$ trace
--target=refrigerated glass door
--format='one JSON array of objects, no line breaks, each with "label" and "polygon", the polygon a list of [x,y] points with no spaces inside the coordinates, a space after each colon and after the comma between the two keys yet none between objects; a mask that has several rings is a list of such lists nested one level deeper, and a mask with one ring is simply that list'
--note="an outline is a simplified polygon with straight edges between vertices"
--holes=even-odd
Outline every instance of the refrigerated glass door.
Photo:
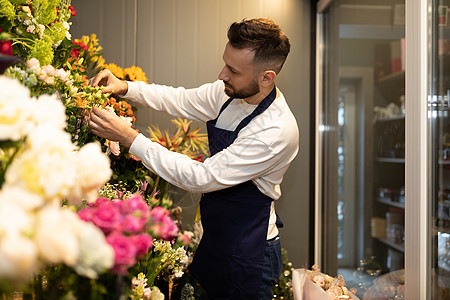
[{"label": "refrigerated glass door", "polygon": [[431,33],[431,46],[428,54],[430,58],[430,83],[429,112],[431,132],[430,136],[431,146],[429,157],[431,173],[429,186],[431,190],[430,196],[432,220],[431,237],[431,293],[432,299],[450,299],[450,104],[449,100],[450,92],[450,24],[449,15],[450,1],[438,0],[432,2],[432,12],[430,20]]},{"label": "refrigerated glass door", "polygon": [[366,299],[402,299],[404,295],[405,221],[405,110],[405,5],[404,0],[336,0],[329,2],[318,18],[321,30],[322,44],[318,46],[320,82],[320,102],[317,106],[319,110],[318,138],[320,142],[319,160],[321,215],[321,246],[320,269],[331,275],[343,275],[348,288],[356,288],[358,297]]}]

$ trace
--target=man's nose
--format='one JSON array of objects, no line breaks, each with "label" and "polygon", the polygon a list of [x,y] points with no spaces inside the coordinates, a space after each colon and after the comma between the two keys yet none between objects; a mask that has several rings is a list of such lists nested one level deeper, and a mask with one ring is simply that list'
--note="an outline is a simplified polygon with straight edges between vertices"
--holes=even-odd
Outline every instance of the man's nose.
[{"label": "man's nose", "polygon": [[227,81],[229,80],[229,76],[228,76],[226,71],[226,67],[224,67],[221,71],[218,76],[218,79],[223,81]]}]

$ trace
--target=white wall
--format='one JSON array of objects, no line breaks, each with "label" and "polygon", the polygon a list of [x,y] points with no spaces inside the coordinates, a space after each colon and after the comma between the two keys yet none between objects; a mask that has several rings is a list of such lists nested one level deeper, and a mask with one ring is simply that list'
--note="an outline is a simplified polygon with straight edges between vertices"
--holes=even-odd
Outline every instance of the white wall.
[{"label": "white wall", "polygon": [[[306,0],[99,0],[73,0],[72,4],[77,11],[77,16],[73,17],[72,34],[74,39],[96,32],[104,51],[104,57],[107,63],[113,62],[124,68],[133,65],[141,67],[151,82],[175,86],[194,87],[206,82],[214,81],[223,66],[222,55],[227,40],[226,31],[232,22],[254,17],[267,17],[279,24],[289,37],[292,45],[291,52],[281,73],[277,78],[277,86],[281,89],[297,119],[300,132],[300,152],[285,176],[282,186],[283,195],[276,203],[277,210],[286,225],[281,231],[282,243],[295,267],[306,266],[308,255],[309,213],[309,160],[313,158],[309,152],[310,132],[310,46],[310,1]],[[137,127],[144,134],[149,124],[157,124],[162,128],[172,129],[170,122],[171,117],[165,114],[138,107],[137,116]],[[191,197],[179,205],[184,207],[184,223],[192,223],[194,208]]]}]

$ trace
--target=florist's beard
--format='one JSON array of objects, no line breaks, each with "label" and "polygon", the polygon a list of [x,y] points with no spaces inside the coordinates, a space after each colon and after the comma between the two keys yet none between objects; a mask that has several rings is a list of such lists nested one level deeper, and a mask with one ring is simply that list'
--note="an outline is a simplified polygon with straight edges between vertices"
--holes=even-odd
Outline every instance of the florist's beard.
[{"label": "florist's beard", "polygon": [[259,86],[257,81],[253,80],[248,86],[242,89],[238,90],[234,90],[232,85],[231,85],[226,82],[224,82],[225,86],[225,92],[228,97],[233,98],[243,99],[248,98],[260,92]]}]

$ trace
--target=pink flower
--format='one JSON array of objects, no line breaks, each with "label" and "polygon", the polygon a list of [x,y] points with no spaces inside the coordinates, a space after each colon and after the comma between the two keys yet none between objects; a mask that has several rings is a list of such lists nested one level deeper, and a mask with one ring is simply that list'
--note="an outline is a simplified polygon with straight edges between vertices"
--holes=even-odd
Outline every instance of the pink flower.
[{"label": "pink flower", "polygon": [[138,234],[140,235],[135,235],[130,237],[131,240],[136,248],[136,256],[138,259],[142,258],[146,255],[153,244],[153,240],[151,236],[147,234]]},{"label": "pink flower", "polygon": [[131,239],[119,233],[112,233],[106,237],[106,240],[109,245],[111,245],[115,253],[115,264],[112,270],[117,273],[122,275],[126,275],[128,268],[136,263],[136,258],[137,248]]},{"label": "pink flower", "polygon": [[92,214],[91,221],[104,232],[107,233],[112,231],[120,226],[120,222],[122,218],[119,208],[107,199],[107,201],[102,201],[104,200],[99,201],[100,197],[96,203],[96,208],[94,208]]},{"label": "pink flower", "polygon": [[111,202],[108,198],[104,197],[101,197],[97,198],[97,199],[94,204],[95,206],[99,206],[105,204],[107,204]]},{"label": "pink flower", "polygon": [[146,300],[150,299],[151,293],[152,292],[150,287],[145,287],[144,290],[144,296]]},{"label": "pink flower", "polygon": [[325,285],[325,281],[324,277],[320,275],[315,275],[317,276],[314,276],[313,280],[315,283],[321,287],[323,287]]},{"label": "pink flower", "polygon": [[186,234],[183,234],[178,237],[178,241],[180,241],[181,242],[183,246],[185,246],[189,245],[190,241],[190,237]]},{"label": "pink flower", "polygon": [[170,214],[168,210],[162,207],[157,206],[153,208],[151,212],[152,226],[152,230],[155,235],[160,237],[165,240],[171,240],[176,237],[178,232],[178,228],[174,222],[170,217]]},{"label": "pink flower", "polygon": [[333,299],[336,299],[343,294],[342,291],[342,289],[338,286],[334,286],[332,287],[325,292]]},{"label": "pink flower", "polygon": [[151,217],[154,222],[162,222],[166,217],[170,215],[170,212],[166,209],[162,207],[158,206],[156,207],[154,207],[151,212]]},{"label": "pink flower", "polygon": [[143,230],[145,226],[145,222],[143,222],[141,218],[131,215],[126,215],[123,219],[120,227],[121,231],[129,233],[135,233],[139,232]]},{"label": "pink flower", "polygon": [[92,218],[93,211],[94,210],[90,208],[86,208],[79,211],[78,210],[78,214],[79,218],[87,222],[90,222]]},{"label": "pink flower", "polygon": [[120,146],[119,142],[115,141],[112,141],[108,140],[104,143],[107,145],[108,149],[113,155],[118,156],[119,156],[121,152],[120,151]]},{"label": "pink flower", "polygon": [[124,213],[128,213],[137,212],[140,214],[149,216],[149,207],[147,203],[143,198],[141,194],[133,194],[128,200],[124,201],[124,204],[122,208],[122,212]]},{"label": "pink flower", "polygon": [[167,241],[172,240],[176,237],[178,232],[178,228],[174,221],[168,217],[168,218],[165,219],[161,236],[162,239],[167,240]]}]

